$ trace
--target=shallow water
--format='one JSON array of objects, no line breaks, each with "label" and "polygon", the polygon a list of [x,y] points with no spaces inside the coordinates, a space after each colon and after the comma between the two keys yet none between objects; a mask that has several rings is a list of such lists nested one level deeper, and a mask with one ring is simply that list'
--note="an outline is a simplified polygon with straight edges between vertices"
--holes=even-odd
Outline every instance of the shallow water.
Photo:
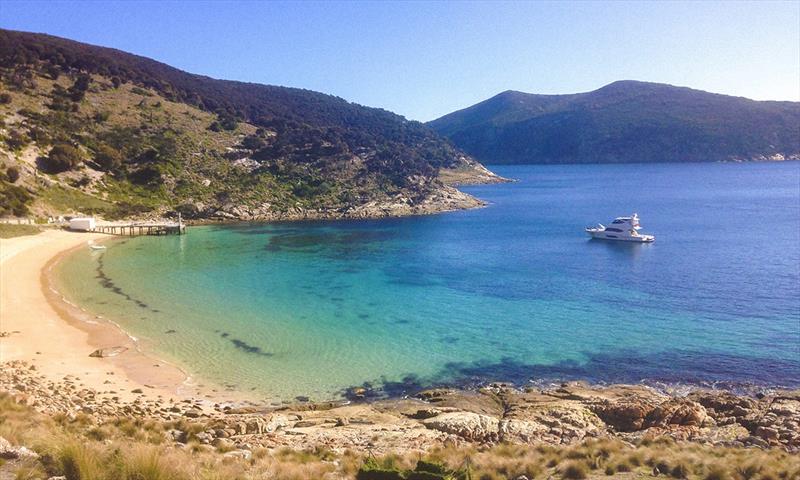
[{"label": "shallow water", "polygon": [[[750,164],[585,165],[496,167],[497,173],[520,180],[512,184],[472,187],[465,190],[492,203],[488,208],[423,217],[367,221],[314,222],[195,227],[185,236],[131,238],[112,245],[106,252],[79,251],[58,265],[59,282],[67,297],[93,311],[114,319],[151,349],[208,382],[275,400],[306,396],[317,400],[335,397],[351,386],[368,383],[393,395],[431,384],[510,380],[518,382],[576,379],[604,382],[741,383],[771,386],[800,386],[800,162]],[[638,211],[645,231],[658,239],[651,245],[615,244],[586,238],[582,227]]]}]

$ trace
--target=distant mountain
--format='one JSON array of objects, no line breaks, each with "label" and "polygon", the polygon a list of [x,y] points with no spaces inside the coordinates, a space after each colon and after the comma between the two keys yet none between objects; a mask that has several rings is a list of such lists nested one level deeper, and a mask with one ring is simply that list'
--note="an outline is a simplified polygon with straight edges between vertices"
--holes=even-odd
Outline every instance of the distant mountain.
[{"label": "distant mountain", "polygon": [[427,124],[452,140],[456,146],[485,163],[509,164],[564,163],[693,162],[800,158],[800,102],[757,101],[662,84],[631,81],[618,81],[591,92],[565,95],[540,95],[511,91],[506,91],[480,103],[433,120]]},{"label": "distant mountain", "polygon": [[[106,214],[122,202],[127,205],[122,212],[152,212],[156,215],[180,206],[188,214],[200,217],[239,218],[286,218],[399,215],[473,206],[480,202],[444,184],[440,175],[454,172],[460,181],[491,181],[496,177],[427,126],[382,109],[361,106],[333,96],[302,89],[220,80],[191,74],[144,57],[43,34],[0,30],[0,167],[16,169],[17,173],[0,175],[0,200],[38,198],[44,206],[38,213],[55,213],[66,207],[49,200],[53,185],[70,191],[69,198],[92,197],[71,206],[71,210],[89,209],[86,204],[111,203]],[[0,213],[26,210],[14,202],[14,207],[0,205]]]}]

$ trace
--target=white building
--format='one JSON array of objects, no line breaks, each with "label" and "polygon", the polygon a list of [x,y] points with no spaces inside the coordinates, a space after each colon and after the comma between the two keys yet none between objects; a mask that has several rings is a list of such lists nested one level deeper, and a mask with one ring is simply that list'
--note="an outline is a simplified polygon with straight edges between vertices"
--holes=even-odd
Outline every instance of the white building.
[{"label": "white building", "polygon": [[77,218],[72,218],[69,223],[70,230],[85,231],[92,231],[95,227],[95,219],[88,217],[79,217]]}]

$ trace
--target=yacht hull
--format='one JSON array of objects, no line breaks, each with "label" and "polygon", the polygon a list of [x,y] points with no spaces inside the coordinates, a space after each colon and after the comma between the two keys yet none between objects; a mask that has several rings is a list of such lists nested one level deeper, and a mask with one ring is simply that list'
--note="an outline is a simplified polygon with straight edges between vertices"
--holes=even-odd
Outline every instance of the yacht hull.
[{"label": "yacht hull", "polygon": [[638,243],[650,243],[655,241],[655,237],[651,235],[628,236],[626,235],[612,234],[602,231],[595,231],[587,230],[587,234],[593,238],[596,239],[612,241],[620,241]]}]

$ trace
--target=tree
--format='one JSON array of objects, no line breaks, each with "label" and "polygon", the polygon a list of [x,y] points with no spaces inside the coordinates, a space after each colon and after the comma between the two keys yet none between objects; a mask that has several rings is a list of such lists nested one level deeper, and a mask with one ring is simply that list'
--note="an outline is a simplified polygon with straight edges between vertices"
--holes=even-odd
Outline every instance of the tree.
[{"label": "tree", "polygon": [[0,215],[4,215],[11,214],[17,216],[23,216],[28,214],[28,205],[31,201],[32,197],[24,188],[17,186],[0,182]]},{"label": "tree", "polygon": [[24,133],[16,130],[11,130],[8,134],[7,138],[5,140],[6,144],[13,150],[17,150],[25,146],[30,142],[30,138]]},{"label": "tree", "polygon": [[13,166],[7,168],[6,175],[10,183],[14,183],[19,179],[20,175],[18,168],[17,168]]},{"label": "tree", "polygon": [[79,102],[83,99],[91,81],[91,76],[84,74],[80,74],[77,78],[74,83],[69,89],[70,97],[74,102]]},{"label": "tree", "polygon": [[62,143],[54,146],[47,157],[43,159],[43,165],[46,172],[53,173],[58,173],[73,169],[79,165],[82,161],[82,155],[78,149],[71,145]]},{"label": "tree", "polygon": [[122,161],[122,154],[117,149],[105,144],[97,148],[94,158],[94,160],[102,171],[116,171],[121,167]]}]

